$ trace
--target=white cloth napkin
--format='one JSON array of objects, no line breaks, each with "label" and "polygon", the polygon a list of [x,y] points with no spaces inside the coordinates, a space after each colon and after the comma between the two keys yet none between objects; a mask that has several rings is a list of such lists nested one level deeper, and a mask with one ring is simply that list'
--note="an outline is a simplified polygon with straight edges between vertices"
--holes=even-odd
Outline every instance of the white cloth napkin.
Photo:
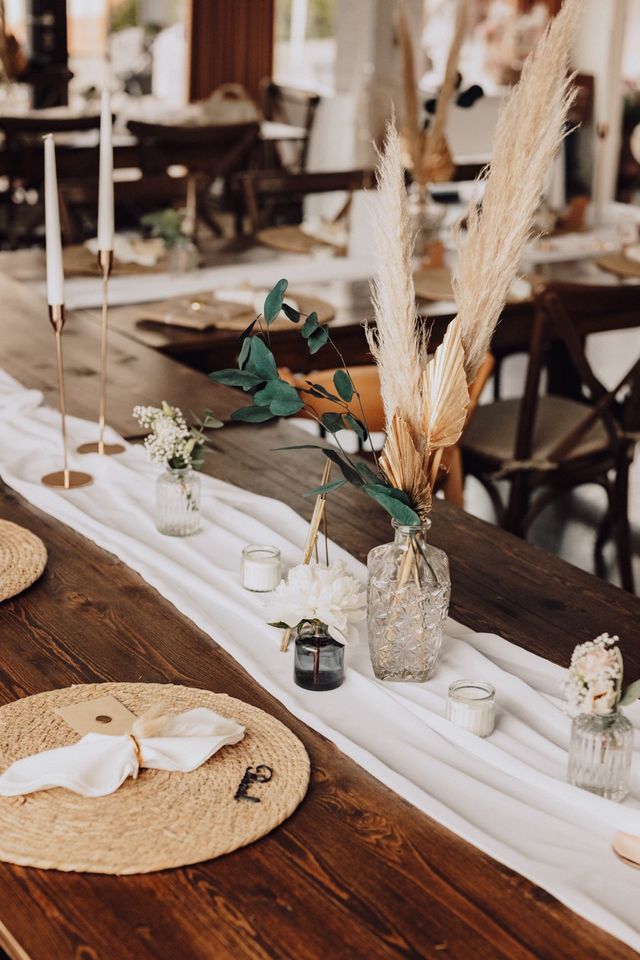
[{"label": "white cloth napkin", "polygon": [[[153,267],[166,251],[162,238],[144,238],[137,236],[128,236],[121,234],[115,234],[113,242],[113,253],[116,260],[123,264],[132,263],[147,267]],[[93,254],[97,256],[99,250],[97,237],[85,241],[86,248]]]},{"label": "white cloth napkin", "polygon": [[245,728],[232,719],[225,718],[207,708],[196,708],[178,715],[159,715],[153,708],[133,723],[131,733],[119,736],[89,733],[72,745],[43,752],[17,760],[0,777],[0,796],[17,796],[61,786],[86,797],[99,797],[115,792],[128,777],[136,778],[141,767],[188,773],[200,766],[223,746],[239,742],[244,736]]}]

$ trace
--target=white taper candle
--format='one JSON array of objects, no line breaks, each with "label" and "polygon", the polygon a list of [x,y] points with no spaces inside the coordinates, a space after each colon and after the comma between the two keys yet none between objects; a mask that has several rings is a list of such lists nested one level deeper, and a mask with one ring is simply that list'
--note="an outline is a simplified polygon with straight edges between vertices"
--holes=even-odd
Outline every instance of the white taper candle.
[{"label": "white taper candle", "polygon": [[44,138],[45,154],[45,213],[46,235],[46,267],[48,304],[53,305],[64,305],[63,278],[63,266],[56,165],[54,137],[49,134]]},{"label": "white taper candle", "polygon": [[114,205],[113,172],[112,121],[109,92],[104,90],[102,93],[101,108],[100,140],[99,183],[98,226],[98,250],[103,251],[112,251],[114,238]]}]

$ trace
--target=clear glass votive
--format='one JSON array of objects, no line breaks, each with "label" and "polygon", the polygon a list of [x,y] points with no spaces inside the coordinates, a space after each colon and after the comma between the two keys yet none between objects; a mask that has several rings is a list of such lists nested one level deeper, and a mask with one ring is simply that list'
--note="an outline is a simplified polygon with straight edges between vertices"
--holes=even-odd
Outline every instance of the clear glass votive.
[{"label": "clear glass votive", "polygon": [[495,724],[495,691],[492,685],[484,681],[458,680],[449,686],[446,714],[447,719],[482,738],[492,734]]},{"label": "clear glass votive", "polygon": [[242,584],[245,589],[255,592],[270,592],[279,584],[281,577],[281,557],[279,548],[267,545],[249,545],[243,549],[242,554],[241,570]]}]

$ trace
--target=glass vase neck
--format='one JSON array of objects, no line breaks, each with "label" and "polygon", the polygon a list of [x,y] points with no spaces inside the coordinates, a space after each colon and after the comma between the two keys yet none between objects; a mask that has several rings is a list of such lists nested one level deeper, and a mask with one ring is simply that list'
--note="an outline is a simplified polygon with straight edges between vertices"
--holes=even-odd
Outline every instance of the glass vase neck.
[{"label": "glass vase neck", "polygon": [[417,524],[401,524],[393,518],[392,523],[395,533],[395,543],[403,543],[412,538],[418,538],[422,540],[426,539],[427,534],[431,527],[431,520],[427,518]]},{"label": "glass vase neck", "polygon": [[179,468],[175,467],[171,467],[168,463],[166,468],[168,473],[172,476],[177,477],[183,477],[187,475],[191,472],[192,468],[191,466],[181,467]]}]

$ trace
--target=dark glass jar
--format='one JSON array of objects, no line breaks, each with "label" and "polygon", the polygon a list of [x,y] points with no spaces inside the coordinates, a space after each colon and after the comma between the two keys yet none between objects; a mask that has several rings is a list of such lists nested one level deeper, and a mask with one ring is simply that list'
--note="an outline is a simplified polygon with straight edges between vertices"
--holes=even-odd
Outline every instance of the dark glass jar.
[{"label": "dark glass jar", "polygon": [[296,630],[294,653],[294,680],[297,685],[307,690],[326,691],[338,688],[344,682],[344,646],[330,636],[324,624],[305,623]]}]

